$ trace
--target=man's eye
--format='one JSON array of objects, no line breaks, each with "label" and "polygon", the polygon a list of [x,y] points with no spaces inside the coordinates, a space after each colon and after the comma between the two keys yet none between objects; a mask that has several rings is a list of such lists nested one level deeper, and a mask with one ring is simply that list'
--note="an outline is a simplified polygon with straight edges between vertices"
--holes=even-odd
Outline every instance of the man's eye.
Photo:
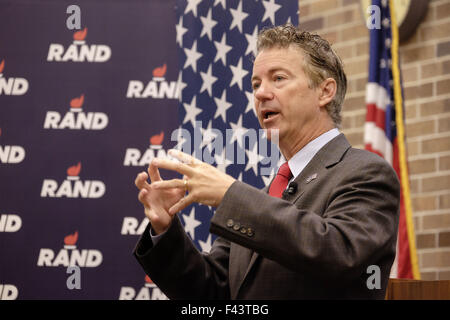
[{"label": "man's eye", "polygon": [[284,77],[280,76],[276,76],[275,79],[275,81],[280,81],[284,79]]},{"label": "man's eye", "polygon": [[253,89],[253,90],[257,90],[259,88],[260,84],[259,83],[255,83],[252,85]]}]

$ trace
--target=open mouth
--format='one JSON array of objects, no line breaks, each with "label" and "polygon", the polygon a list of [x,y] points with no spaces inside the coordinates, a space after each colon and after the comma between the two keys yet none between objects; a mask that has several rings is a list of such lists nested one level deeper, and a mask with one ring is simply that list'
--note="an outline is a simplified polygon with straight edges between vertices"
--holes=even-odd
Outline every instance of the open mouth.
[{"label": "open mouth", "polygon": [[279,112],[270,111],[266,111],[264,112],[263,113],[263,118],[266,120],[271,118],[279,114],[277,113]]}]

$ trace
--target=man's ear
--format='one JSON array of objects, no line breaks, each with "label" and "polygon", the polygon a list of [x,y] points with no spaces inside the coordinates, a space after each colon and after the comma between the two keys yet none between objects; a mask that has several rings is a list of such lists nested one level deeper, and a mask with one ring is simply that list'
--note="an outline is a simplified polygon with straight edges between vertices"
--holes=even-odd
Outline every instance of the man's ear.
[{"label": "man's ear", "polygon": [[327,78],[320,84],[320,88],[319,103],[320,107],[324,107],[325,106],[333,100],[336,94],[337,89],[337,85],[336,81],[332,78]]}]

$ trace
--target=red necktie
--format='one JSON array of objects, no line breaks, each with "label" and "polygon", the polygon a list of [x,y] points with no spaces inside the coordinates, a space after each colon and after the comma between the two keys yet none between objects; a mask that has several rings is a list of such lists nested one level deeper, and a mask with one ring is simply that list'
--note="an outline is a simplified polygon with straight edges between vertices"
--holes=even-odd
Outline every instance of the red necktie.
[{"label": "red necktie", "polygon": [[281,198],[283,192],[286,188],[290,179],[292,178],[292,174],[287,162],[285,162],[279,169],[277,174],[275,178],[270,186],[269,193],[272,196],[276,197]]}]

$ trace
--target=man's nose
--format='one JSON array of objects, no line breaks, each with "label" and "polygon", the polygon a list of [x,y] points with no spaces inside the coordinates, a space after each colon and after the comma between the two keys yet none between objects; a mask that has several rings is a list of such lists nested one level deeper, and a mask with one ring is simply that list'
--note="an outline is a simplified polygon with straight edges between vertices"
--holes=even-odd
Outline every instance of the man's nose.
[{"label": "man's nose", "polygon": [[259,87],[256,89],[255,94],[255,98],[260,101],[270,100],[274,98],[273,92],[270,87],[270,86],[264,83],[261,83]]}]

